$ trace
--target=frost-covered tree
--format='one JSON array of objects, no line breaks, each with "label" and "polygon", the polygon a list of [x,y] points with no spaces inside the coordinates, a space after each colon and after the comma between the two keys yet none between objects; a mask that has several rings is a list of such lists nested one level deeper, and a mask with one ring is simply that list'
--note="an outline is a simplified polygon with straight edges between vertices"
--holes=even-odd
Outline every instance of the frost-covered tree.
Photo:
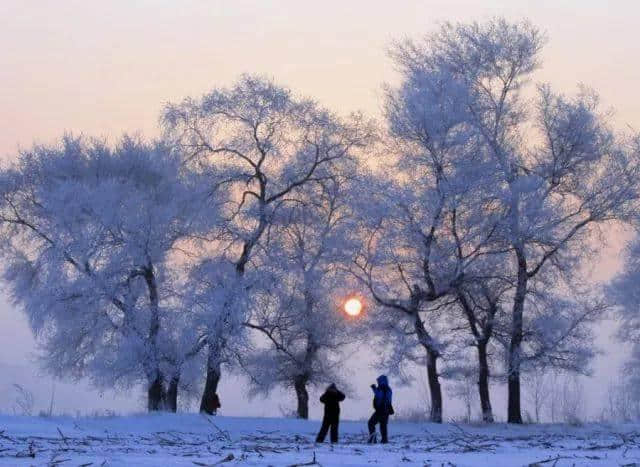
[{"label": "frost-covered tree", "polygon": [[147,388],[148,410],[158,410],[168,406],[175,410],[176,386],[183,335],[185,313],[174,293],[178,273],[172,253],[180,241],[210,230],[210,222],[217,220],[217,206],[208,199],[199,178],[181,171],[181,158],[166,146],[124,137],[114,149],[98,141],[67,137],[56,146],[37,146],[21,153],[17,161],[0,172],[0,226],[2,233],[3,276],[13,299],[26,313],[31,327],[43,348],[41,357],[45,367],[56,376],[88,377],[99,387],[129,386],[141,383]]},{"label": "frost-covered tree", "polygon": [[453,396],[461,401],[465,410],[463,419],[465,423],[471,423],[473,420],[473,406],[478,395],[477,386],[478,375],[475,367],[469,366],[461,370],[454,381],[451,385],[451,391]]},{"label": "frost-covered tree", "polygon": [[[528,312],[523,325],[523,333],[526,337],[523,347],[522,370],[531,373],[545,372],[550,369],[581,373],[588,373],[588,362],[595,355],[592,332],[592,326],[603,314],[608,306],[575,283],[576,290],[556,286],[562,281],[557,275],[547,274],[551,277],[540,278],[531,285],[526,304]],[[493,420],[489,393],[489,378],[492,374],[501,377],[508,372],[503,363],[508,360],[511,324],[507,310],[512,299],[515,287],[513,282],[514,272],[507,255],[493,254],[478,261],[469,270],[463,283],[457,289],[458,305],[464,322],[471,334],[470,346],[476,347],[477,353],[478,386],[483,420],[489,422]],[[583,296],[581,300],[576,299],[579,294]]]},{"label": "frost-covered tree", "polygon": [[[226,209],[227,222],[214,247],[233,265],[236,275],[223,285],[238,294],[246,293],[248,285],[242,285],[260,240],[269,229],[279,208],[297,201],[301,189],[331,179],[343,165],[354,164],[353,151],[367,142],[371,130],[358,115],[343,121],[311,100],[298,98],[287,89],[263,78],[245,75],[230,88],[216,89],[198,99],[187,99],[176,105],[167,105],[161,118],[168,137],[178,142],[186,153],[185,163],[204,174],[214,173],[211,178],[211,186],[224,187],[232,198]],[[226,293],[229,299],[210,304],[210,313],[222,317],[214,321],[225,325],[211,329],[207,338],[208,356],[207,379],[200,408],[205,412],[220,379],[220,364],[228,359],[227,344],[242,332],[243,310],[232,306],[236,299]]]},{"label": "frost-covered tree", "polygon": [[533,408],[534,418],[535,423],[540,423],[542,419],[542,412],[550,395],[549,386],[550,378],[549,374],[539,370],[537,371],[533,371],[524,375],[524,378],[526,382],[526,392],[529,402]]},{"label": "frost-covered tree", "polygon": [[[405,61],[406,52],[399,48],[397,60],[403,70],[401,83],[397,88],[387,87],[385,107],[388,128],[387,149],[384,153],[392,156],[376,162],[391,179],[379,184],[368,182],[367,202],[362,209],[364,246],[358,258],[356,275],[366,286],[377,304],[388,312],[381,329],[395,326],[394,364],[401,363],[403,352],[409,360],[422,359],[426,365],[431,398],[431,420],[438,422],[442,421],[442,398],[439,379],[438,360],[442,355],[449,332],[437,322],[442,320],[443,313],[455,299],[455,292],[465,278],[468,268],[491,248],[492,236],[500,220],[499,212],[494,209],[491,190],[494,183],[492,162],[481,149],[479,136],[467,122],[467,88],[457,81],[450,70],[412,68]],[[416,343],[423,356],[415,355]],[[396,311],[403,319],[388,314]]]},{"label": "frost-covered tree", "polygon": [[[493,243],[508,254],[514,271],[512,279],[514,288],[509,305],[511,320],[508,344],[508,422],[521,423],[520,390],[521,365],[530,357],[526,344],[525,326],[540,325],[533,334],[545,343],[535,348],[544,353],[550,344],[558,341],[547,334],[568,336],[582,318],[579,306],[557,318],[554,327],[548,326],[548,321],[528,318],[535,306],[525,304],[535,288],[551,276],[567,280],[578,272],[580,262],[587,258],[594,232],[601,224],[630,217],[636,197],[637,169],[637,153],[627,150],[619,144],[607,124],[606,116],[599,112],[597,96],[584,88],[574,98],[554,93],[548,85],[539,85],[532,101],[522,92],[539,63],[539,53],[545,40],[537,28],[528,23],[511,23],[499,18],[482,24],[446,24],[420,41],[406,41],[395,48],[394,53],[405,83],[415,83],[403,93],[408,96],[399,107],[407,114],[435,120],[445,129],[457,129],[454,135],[464,135],[476,159],[484,162],[477,172],[494,190],[478,200],[487,215],[498,215],[502,218],[493,234]],[[442,89],[443,99],[426,106],[420,95]],[[424,145],[437,148],[437,138],[427,137]],[[444,140],[449,143],[460,140],[451,136]],[[461,162],[454,161],[452,172]]]},{"label": "frost-covered tree", "polygon": [[[637,365],[639,356],[633,354],[632,365],[625,365],[616,377],[615,381],[610,384],[607,391],[607,405],[603,410],[602,418],[607,420],[626,421],[635,421],[640,420],[640,392],[638,382]],[[634,354],[638,352],[634,350]]]},{"label": "frost-covered tree", "polygon": [[[473,373],[477,376],[477,386],[483,422],[493,422],[494,418],[490,395],[490,378],[491,374],[490,361],[490,350],[497,332],[504,331],[505,325],[505,315],[503,307],[504,298],[512,288],[511,283],[499,274],[485,275],[489,270],[499,271],[504,264],[493,262],[489,264],[483,259],[478,262],[471,273],[467,275],[466,280],[457,287],[455,293],[457,300],[457,306],[461,312],[461,319],[472,335],[470,345],[476,348],[477,354],[477,371]],[[500,257],[494,254],[489,260],[493,260]]]},{"label": "frost-covered tree", "polygon": [[[450,342],[457,338],[450,331],[450,324],[447,316],[456,300],[455,292],[465,278],[465,273],[476,257],[486,251],[488,237],[471,221],[476,214],[469,203],[473,198],[470,191],[451,189],[443,165],[430,166],[432,160],[428,153],[422,153],[423,166],[411,165],[401,173],[399,182],[377,186],[372,182],[367,183],[372,189],[365,198],[376,208],[377,213],[366,212],[361,228],[364,244],[355,261],[354,274],[366,288],[380,309],[375,326],[389,353],[383,364],[387,367],[402,370],[404,363],[415,362],[426,366],[431,400],[431,421],[442,422],[442,398],[438,363]],[[454,232],[464,232],[465,244],[457,247]],[[490,221],[490,216],[485,216],[477,225]],[[403,166],[395,165],[395,170],[401,171]]]},{"label": "frost-covered tree", "polygon": [[255,393],[268,394],[276,385],[295,389],[297,401],[297,417],[308,419],[308,388],[335,383],[345,386],[340,369],[343,359],[340,351],[353,340],[357,326],[341,312],[343,301],[354,291],[347,288],[350,282],[345,271],[354,249],[353,241],[354,219],[347,201],[349,187],[343,177],[336,177],[307,195],[303,201],[282,210],[269,236],[264,260],[272,275],[272,284],[257,296],[247,326],[257,331],[266,341],[266,348],[262,347],[247,361]]},{"label": "frost-covered tree", "polygon": [[26,416],[31,416],[33,413],[34,404],[35,400],[33,393],[23,386],[19,384],[15,383],[12,386],[16,393],[13,409],[14,414]]},{"label": "frost-covered tree", "polygon": [[[200,394],[200,412],[212,414],[214,409],[213,401],[222,372],[223,365],[234,371],[236,362],[245,355],[252,352],[252,345],[245,332],[243,324],[254,296],[266,284],[264,272],[257,273],[254,269],[250,269],[239,278],[235,263],[225,253],[225,249],[214,240],[215,248],[206,248],[207,253],[198,258],[189,270],[189,278],[184,289],[185,303],[195,314],[193,346],[188,350],[188,355],[197,355],[209,345],[209,349],[205,354],[205,365],[197,369],[190,365],[190,371],[199,371],[201,379],[204,368],[206,373],[205,392]],[[210,340],[212,335],[216,337],[216,352],[212,357]],[[203,385],[193,385],[199,387]]]},{"label": "frost-covered tree", "polygon": [[616,418],[628,419],[628,417],[638,418],[640,414],[640,391],[636,388],[640,387],[640,295],[638,286],[640,279],[640,237],[636,236],[631,240],[624,251],[624,265],[622,269],[612,281],[608,288],[610,295],[615,298],[616,312],[619,323],[617,334],[618,339],[623,343],[629,346],[630,351],[622,369],[623,376],[619,380],[612,388],[610,415]]}]

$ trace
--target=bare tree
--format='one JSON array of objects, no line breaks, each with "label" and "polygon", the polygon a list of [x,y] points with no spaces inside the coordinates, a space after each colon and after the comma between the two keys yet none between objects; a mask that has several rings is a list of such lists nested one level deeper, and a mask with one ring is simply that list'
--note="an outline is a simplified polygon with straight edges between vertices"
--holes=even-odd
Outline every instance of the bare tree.
[{"label": "bare tree", "polygon": [[14,383],[13,387],[16,392],[16,395],[14,403],[14,413],[18,413],[21,415],[31,416],[33,413],[35,399],[33,393],[20,384]]},{"label": "bare tree", "polygon": [[542,370],[538,370],[534,369],[534,370],[525,374],[524,378],[528,389],[525,393],[528,397],[530,403],[533,407],[535,420],[536,423],[540,423],[542,412],[550,397],[550,387],[548,375]]},{"label": "bare tree", "polygon": [[[243,282],[257,246],[265,233],[269,231],[278,209],[284,205],[295,203],[301,190],[308,185],[318,184],[331,178],[344,165],[355,164],[353,150],[367,143],[371,130],[357,115],[344,122],[311,100],[295,98],[289,90],[263,78],[245,75],[230,89],[216,89],[197,100],[188,98],[178,105],[167,105],[161,118],[168,137],[174,139],[187,152],[186,163],[203,173],[211,175],[212,186],[224,186],[233,197],[228,209],[221,250],[224,257],[235,266],[236,277],[225,285],[240,293],[247,289],[237,285]],[[207,412],[220,377],[220,366],[227,357],[227,337],[230,341],[245,320],[236,309],[231,310],[232,299],[221,303],[209,303],[213,313],[222,317],[222,322],[235,324],[234,330],[222,327],[211,329],[205,343],[208,347],[207,377],[200,410]]]},{"label": "bare tree", "polygon": [[477,368],[470,366],[458,371],[458,374],[451,387],[453,396],[459,399],[464,405],[465,412],[464,419],[465,423],[470,423],[473,419],[473,406],[477,403],[478,395],[477,386],[478,376]]},{"label": "bare tree", "polygon": [[308,386],[335,383],[345,386],[339,367],[344,362],[339,352],[353,340],[354,331],[360,327],[346,319],[340,311],[341,305],[351,292],[345,270],[353,249],[352,231],[354,227],[354,220],[347,200],[350,188],[346,180],[336,177],[318,189],[308,192],[303,202],[281,210],[278,221],[269,236],[263,260],[269,264],[273,279],[272,286],[260,294],[246,325],[267,339],[267,351],[260,349],[248,361],[254,392],[265,394],[277,385],[294,388],[297,400],[297,417],[308,419]]},{"label": "bare tree", "polygon": [[[551,330],[528,314],[537,308],[527,302],[534,291],[543,294],[542,284],[577,274],[577,265],[587,257],[586,245],[597,226],[631,217],[637,197],[637,152],[619,144],[607,124],[606,116],[598,112],[598,100],[594,93],[582,88],[574,99],[554,93],[548,85],[538,86],[534,106],[525,100],[521,91],[539,64],[539,53],[545,40],[539,30],[527,22],[511,23],[503,19],[496,19],[483,24],[446,24],[422,41],[405,41],[393,51],[405,77],[417,85],[408,90],[412,105],[402,106],[421,119],[436,118],[442,128],[456,128],[456,138],[448,137],[447,142],[465,141],[467,148],[473,148],[475,173],[494,188],[493,195],[488,191],[481,197],[486,215],[498,215],[502,217],[494,232],[493,243],[513,264],[513,291],[510,302],[511,327],[508,345],[508,422],[521,424],[520,387],[521,366],[528,358],[526,326],[541,325],[533,335],[540,337]],[[593,307],[580,311],[579,307],[573,307],[573,316],[565,315],[562,332],[555,333],[569,336],[585,316],[593,316]],[[419,100],[420,94],[433,89],[442,90],[447,99],[441,99],[442,105],[427,107]],[[537,346],[537,351],[553,351],[552,341],[564,346],[563,339],[543,339],[545,346]],[[428,138],[426,142],[437,148],[438,138]],[[469,166],[463,161],[455,163],[460,171]]]},{"label": "bare tree", "polygon": [[22,307],[36,336],[44,347],[42,359],[47,369],[56,376],[89,377],[99,387],[129,386],[141,382],[146,385],[149,411],[166,407],[166,375],[170,373],[173,343],[183,337],[171,322],[183,316],[173,297],[174,279],[170,255],[181,239],[209,230],[208,223],[216,218],[214,203],[204,204],[205,196],[196,176],[181,174],[179,158],[168,148],[160,144],[149,144],[126,137],[113,149],[100,142],[66,137],[59,146],[34,148],[21,154],[19,160],[0,174],[0,221],[5,280],[9,285],[13,300]]},{"label": "bare tree", "polygon": [[[610,416],[619,419],[640,418],[640,391],[636,388],[640,387],[640,294],[638,290],[638,281],[640,277],[640,238],[637,234],[626,247],[624,257],[625,261],[623,268],[612,281],[608,289],[609,295],[613,297],[616,305],[616,315],[620,323],[617,334],[619,341],[629,347],[628,357],[621,371],[620,377],[609,392],[610,398]],[[640,138],[632,142],[636,146],[640,145]],[[637,228],[638,217],[635,222]]]},{"label": "bare tree", "polygon": [[603,410],[606,420],[625,421],[636,421],[640,419],[640,392],[633,379],[629,377],[629,373],[625,372],[619,375],[619,379],[609,385],[607,393],[607,407]]},{"label": "bare tree", "polygon": [[[354,274],[366,288],[381,311],[376,328],[389,350],[390,356],[385,365],[391,368],[401,368],[404,362],[416,362],[426,366],[431,399],[431,421],[442,423],[442,398],[438,362],[452,337],[448,329],[447,312],[457,300],[456,291],[464,278],[468,266],[473,263],[474,257],[484,251],[485,237],[468,235],[469,242],[462,251],[457,249],[450,230],[462,220],[445,208],[442,197],[436,204],[424,202],[424,197],[434,196],[437,201],[444,189],[424,187],[428,193],[420,193],[413,187],[375,186],[374,182],[368,182],[376,191],[366,197],[379,209],[386,206],[381,217],[369,216],[362,229],[364,245],[354,263]],[[417,346],[424,354],[416,353]]]},{"label": "bare tree", "polygon": [[[512,288],[512,284],[497,272],[487,275],[490,270],[499,271],[506,266],[497,261],[489,264],[484,260],[482,260],[472,269],[479,274],[474,277],[473,272],[468,273],[464,282],[457,287],[456,294],[458,304],[473,338],[473,345],[477,350],[477,385],[482,417],[483,422],[492,423],[494,419],[491,402],[489,381],[491,375],[489,359],[489,350],[496,332],[500,327],[504,328],[504,318],[503,304],[506,295]],[[493,256],[489,260],[504,259],[499,256]]]},{"label": "bare tree", "polygon": [[569,377],[565,377],[563,382],[562,389],[561,407],[563,419],[566,423],[575,424],[581,423],[585,409],[584,388],[582,384],[576,375],[572,375]]},{"label": "bare tree", "polygon": [[420,62],[415,47],[397,47],[392,53],[402,73],[402,82],[397,88],[387,87],[385,106],[388,129],[384,154],[390,158],[378,160],[385,183],[366,182],[375,191],[366,197],[368,205],[362,207],[364,246],[356,262],[356,274],[379,306],[388,312],[402,315],[388,319],[404,329],[398,329],[398,347],[393,352],[399,357],[401,347],[409,348],[410,344],[403,336],[410,333],[426,355],[431,401],[432,421],[442,421],[442,398],[439,379],[438,362],[444,349],[447,331],[436,333],[437,323],[445,309],[456,300],[457,291],[475,261],[489,253],[500,217],[491,194],[495,180],[492,176],[492,166],[480,144],[480,139],[468,122],[468,90],[463,82],[454,78],[453,70],[439,69]]}]

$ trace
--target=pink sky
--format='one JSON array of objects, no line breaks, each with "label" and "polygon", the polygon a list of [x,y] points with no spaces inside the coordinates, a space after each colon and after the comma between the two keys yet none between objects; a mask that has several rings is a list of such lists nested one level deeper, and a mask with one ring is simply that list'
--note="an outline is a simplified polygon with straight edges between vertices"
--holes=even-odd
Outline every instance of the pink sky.
[{"label": "pink sky", "polygon": [[525,1],[491,0],[395,1],[329,0],[321,2],[295,1],[223,1],[111,0],[107,2],[72,0],[45,2],[26,0],[2,0],[0,10],[0,155],[11,156],[19,145],[28,147],[34,140],[49,141],[66,131],[115,136],[124,130],[154,134],[160,103],[202,93],[214,86],[228,83],[243,71],[266,73],[303,94],[314,96],[329,107],[342,112],[360,109],[374,114],[379,108],[379,92],[382,81],[394,81],[394,70],[385,55],[385,47],[395,38],[419,35],[441,21],[481,20],[498,15],[513,19],[527,18],[547,31],[550,41],[544,52],[544,67],[538,77],[570,92],[579,81],[599,90],[606,105],[617,109],[617,123],[640,127],[640,99],[634,98],[640,77],[637,31],[640,4],[632,0],[555,0]]}]

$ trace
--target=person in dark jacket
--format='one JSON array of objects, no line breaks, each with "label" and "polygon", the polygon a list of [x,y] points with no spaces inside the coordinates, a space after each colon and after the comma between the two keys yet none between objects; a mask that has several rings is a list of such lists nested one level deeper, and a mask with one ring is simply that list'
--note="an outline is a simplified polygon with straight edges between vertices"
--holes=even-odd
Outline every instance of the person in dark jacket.
[{"label": "person in dark jacket", "polygon": [[328,386],[325,392],[320,398],[320,402],[324,404],[324,415],[321,428],[317,436],[316,442],[323,443],[329,429],[331,429],[330,438],[332,444],[338,442],[338,430],[340,410],[339,403],[345,399],[345,396],[333,383]]},{"label": "person in dark jacket", "polygon": [[377,377],[377,386],[374,384],[371,385],[374,395],[373,403],[374,413],[368,421],[369,437],[368,443],[376,443],[376,433],[375,428],[376,424],[380,424],[381,442],[388,443],[388,436],[387,427],[389,416],[394,414],[392,403],[392,391],[388,383],[388,378],[384,375]]},{"label": "person in dark jacket", "polygon": [[221,408],[221,405],[219,397],[217,393],[214,393],[213,397],[212,406],[212,415],[216,415],[219,408]]},{"label": "person in dark jacket", "polygon": [[212,393],[214,394],[209,394],[203,402],[201,406],[200,411],[209,415],[216,415],[218,410],[221,406],[219,397],[217,393]]}]

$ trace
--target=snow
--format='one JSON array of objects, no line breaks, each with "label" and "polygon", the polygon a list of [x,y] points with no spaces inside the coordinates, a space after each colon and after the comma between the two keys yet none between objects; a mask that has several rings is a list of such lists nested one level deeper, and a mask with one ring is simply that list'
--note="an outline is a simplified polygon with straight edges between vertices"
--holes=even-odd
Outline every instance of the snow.
[{"label": "snow", "polygon": [[470,425],[391,422],[390,429],[391,439],[388,445],[366,445],[365,421],[345,421],[341,423],[341,442],[335,446],[313,443],[320,422],[289,419],[225,417],[207,417],[195,414],[152,414],[127,416],[75,418],[69,417],[40,417],[0,416],[0,465],[57,465],[112,466],[253,465],[258,466],[277,465],[368,466],[372,465],[433,466],[521,466],[525,465],[560,466],[583,465],[604,466],[619,465],[634,466],[640,463],[640,424],[589,424],[578,427],[563,425]]}]

